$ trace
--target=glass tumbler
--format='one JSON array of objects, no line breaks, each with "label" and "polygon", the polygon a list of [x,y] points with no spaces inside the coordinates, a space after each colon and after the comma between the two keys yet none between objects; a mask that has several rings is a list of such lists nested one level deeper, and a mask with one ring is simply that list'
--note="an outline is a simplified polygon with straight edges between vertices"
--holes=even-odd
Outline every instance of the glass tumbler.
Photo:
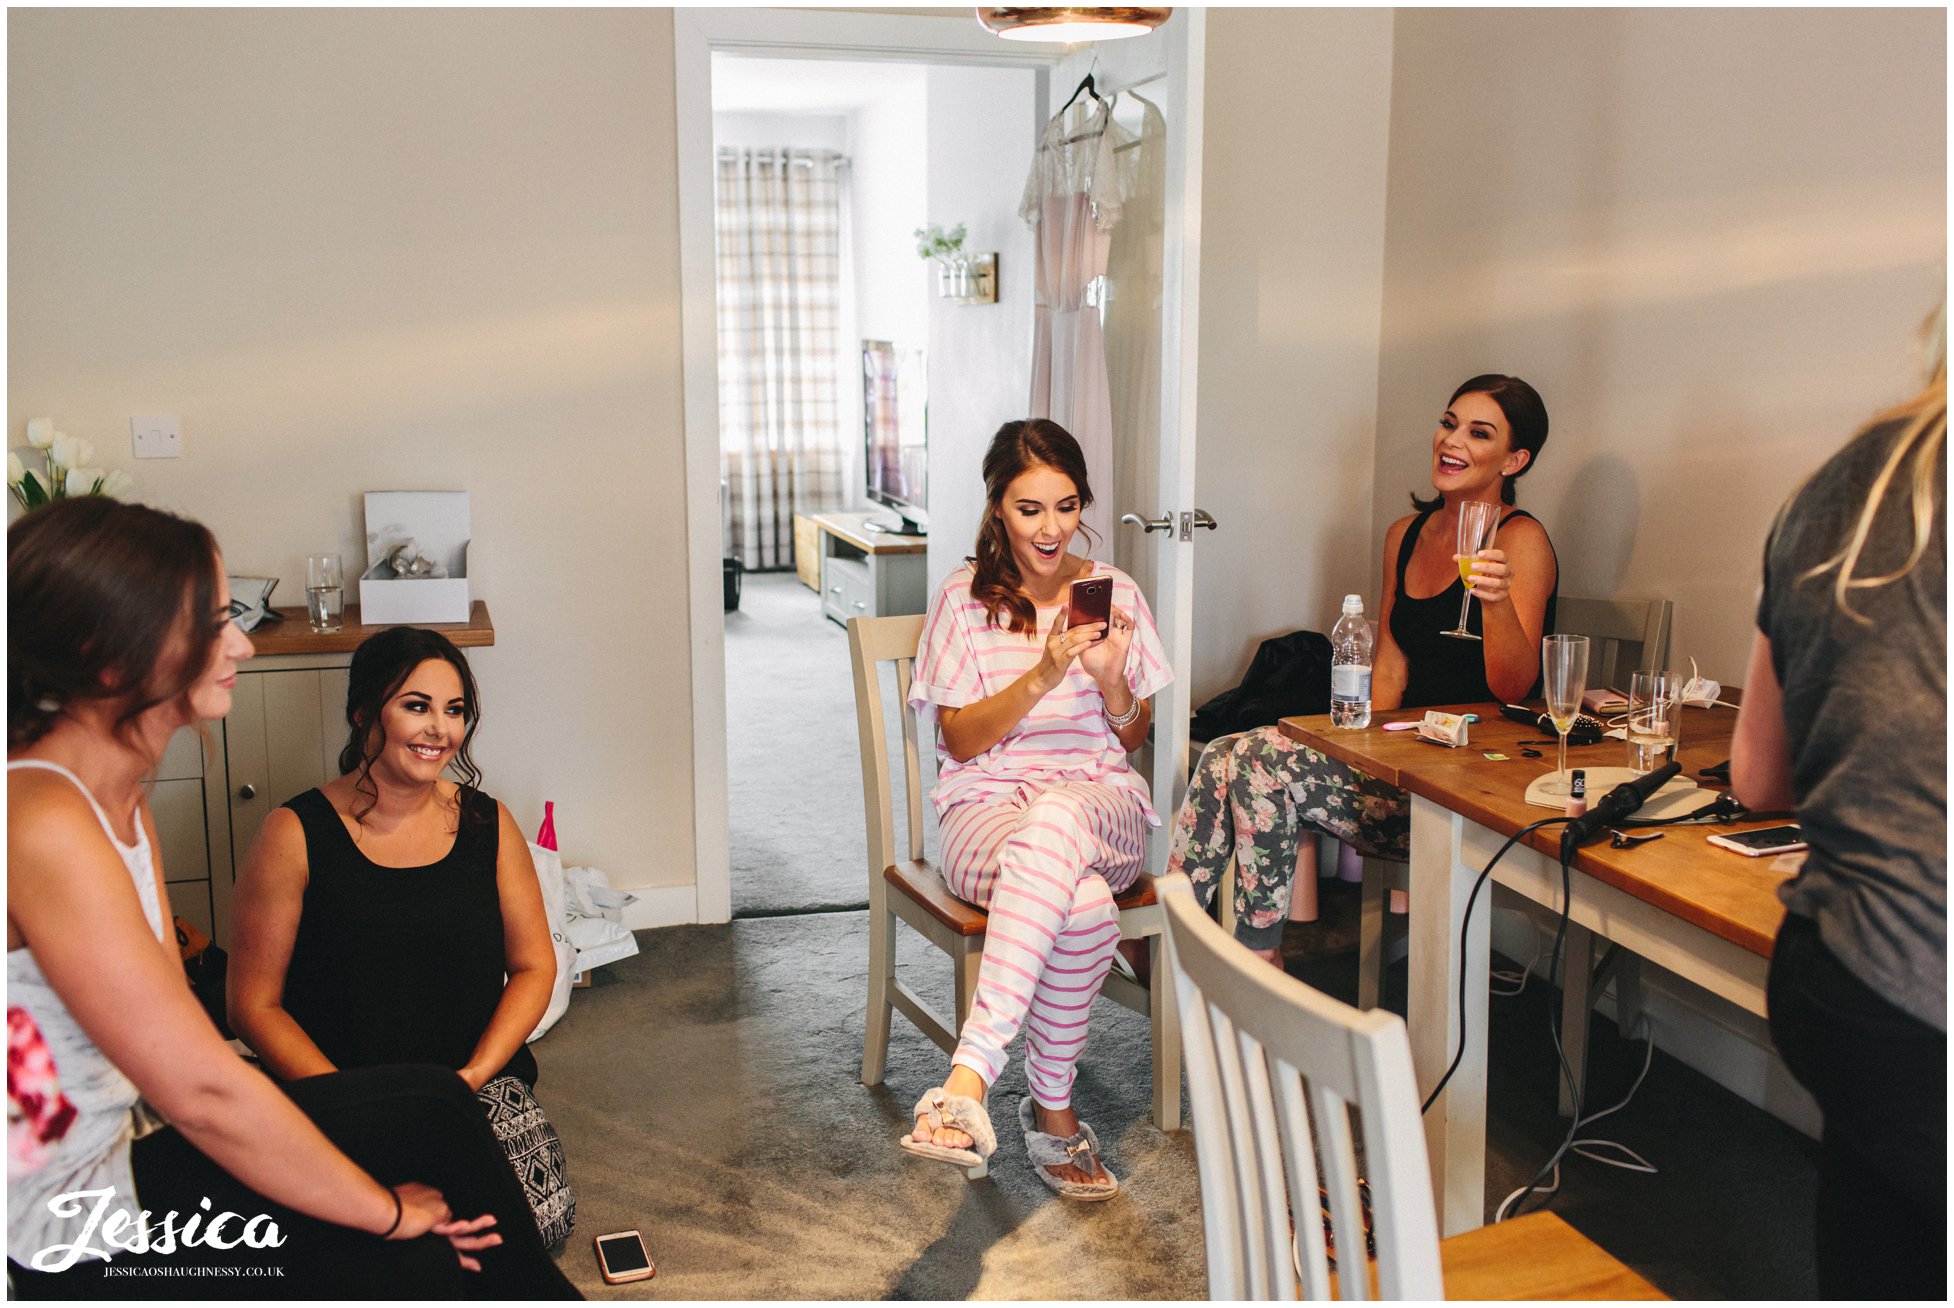
[{"label": "glass tumbler", "polygon": [[1684,679],[1674,673],[1637,671],[1631,675],[1626,729],[1628,766],[1638,773],[1645,773],[1663,766],[1679,748]]},{"label": "glass tumbler", "polygon": [[340,632],[343,603],[343,581],[339,557],[335,554],[311,554],[306,559],[306,592],[308,616],[312,630],[320,634]]}]

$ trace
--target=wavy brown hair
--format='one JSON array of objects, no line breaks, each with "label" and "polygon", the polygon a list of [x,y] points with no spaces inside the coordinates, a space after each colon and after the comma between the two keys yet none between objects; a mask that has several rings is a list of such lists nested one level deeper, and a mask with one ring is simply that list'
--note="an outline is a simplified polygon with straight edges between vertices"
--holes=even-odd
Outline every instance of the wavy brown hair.
[{"label": "wavy brown hair", "polygon": [[[463,788],[479,790],[481,774],[470,753],[470,744],[479,725],[479,699],[475,680],[463,653],[441,632],[397,625],[366,639],[355,652],[349,670],[346,715],[350,735],[338,758],[341,775],[355,775],[354,790],[368,801],[351,815],[363,825],[363,818],[378,802],[378,790],[369,774],[385,741],[380,717],[384,707],[419,665],[430,660],[445,661],[455,668],[461,684],[465,733],[451,763]],[[463,816],[475,811],[457,795],[457,807]],[[373,743],[376,731],[383,737],[378,747]]]},{"label": "wavy brown hair", "polygon": [[[981,465],[986,489],[986,507],[973,558],[968,560],[973,566],[972,595],[984,606],[990,626],[1004,625],[1013,634],[1029,634],[1037,629],[1034,603],[1021,592],[1022,578],[1000,515],[1006,490],[1015,479],[1034,467],[1049,467],[1073,480],[1082,511],[1094,502],[1083,454],[1075,438],[1055,421],[1037,418],[1007,422],[995,433]],[[1000,625],[1000,612],[1008,615],[1008,620]]]},{"label": "wavy brown hair", "polygon": [[[186,694],[204,673],[228,616],[218,614],[217,541],[203,524],[147,507],[93,495],[55,501],[25,513],[8,531],[9,630],[9,750],[23,748],[42,738],[71,707],[82,702],[121,702],[113,728],[125,737],[142,713]],[[182,639],[182,655],[169,657]]]}]

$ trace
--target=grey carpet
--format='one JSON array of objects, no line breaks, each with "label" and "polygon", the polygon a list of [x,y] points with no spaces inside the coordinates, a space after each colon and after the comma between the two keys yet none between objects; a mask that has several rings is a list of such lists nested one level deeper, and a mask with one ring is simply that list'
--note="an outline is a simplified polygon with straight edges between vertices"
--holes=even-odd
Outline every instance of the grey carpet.
[{"label": "grey carpet", "polygon": [[[866,907],[866,870],[859,746],[847,632],[822,615],[818,596],[789,572],[746,575],[739,610],[725,614],[730,840],[733,907],[736,917]],[[885,686],[885,715],[892,733],[898,731],[893,690]],[[925,749],[925,788],[933,777],[932,760]],[[934,840],[934,814],[926,808],[926,830]]]},{"label": "grey carpet", "polygon": [[[591,1297],[679,1299],[1164,1299],[1205,1297],[1205,1266],[1192,1135],[1159,1133],[1149,1122],[1148,1031],[1140,1017],[1101,1000],[1082,1065],[1076,1103],[1100,1134],[1126,1194],[1107,1204],[1070,1205],[1051,1196],[1030,1172],[1012,1114],[1025,1089],[1017,1056],[992,1095],[1001,1140],[989,1180],[970,1184],[956,1169],[908,1157],[896,1145],[915,1097],[942,1078],[947,1059],[897,1015],[885,1085],[871,1089],[857,1083],[865,992],[866,914],[851,912],[775,917],[640,933],[641,955],[600,970],[557,1028],[535,1047],[544,1076],[538,1092],[567,1145],[579,1221],[561,1265]],[[1816,1148],[1810,1141],[1661,1053],[1634,1102],[1593,1132],[1638,1148],[1662,1170],[1647,1177],[1575,1160],[1551,1208],[1676,1298],[1805,1299],[1815,1297],[1810,1251]],[[1492,1003],[1487,1210],[1530,1177],[1560,1140],[1547,1021],[1551,991],[1535,981],[1522,996]],[[1288,970],[1346,999],[1355,997],[1356,887],[1323,882],[1324,921],[1287,929]],[[594,1234],[640,1228],[661,1270],[653,1282],[603,1287],[589,1249]],[[1633,1080],[1643,1050],[1598,1018],[1589,1076],[1595,1103],[1613,1102]],[[949,1005],[947,960],[904,931],[898,953],[906,977],[941,1007]],[[1387,975],[1386,1003],[1402,1011],[1404,964]]]}]

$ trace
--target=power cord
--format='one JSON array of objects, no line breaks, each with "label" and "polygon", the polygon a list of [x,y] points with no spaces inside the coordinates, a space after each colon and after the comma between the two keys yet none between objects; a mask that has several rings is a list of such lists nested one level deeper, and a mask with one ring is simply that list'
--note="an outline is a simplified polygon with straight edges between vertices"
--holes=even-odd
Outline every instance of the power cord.
[{"label": "power cord", "polygon": [[[1602,1164],[1641,1174],[1658,1174],[1658,1169],[1639,1153],[1616,1141],[1593,1138],[1576,1138],[1565,1150]],[[1637,1026],[1645,1043],[1645,1058],[1642,1066],[1626,1095],[1614,1105],[1577,1120],[1576,1129],[1585,1127],[1626,1107],[1639,1090],[1651,1067],[1653,1050],[1653,1035],[1645,1013]],[[1558,1152],[1552,1162],[1552,1176],[1547,1184],[1522,1187],[1509,1194],[1497,1208],[1493,1219],[1495,1223],[1508,1219],[1508,1209],[1532,1193],[1551,1195],[1557,1192],[1560,1183],[1559,1168],[1564,1152]],[[1593,1151],[1597,1149],[1613,1149],[1623,1157],[1608,1157]]]},{"label": "power cord", "polygon": [[[1475,881],[1461,919],[1458,1020],[1460,1035],[1459,1046],[1445,1072],[1421,1106],[1421,1114],[1428,1112],[1460,1065],[1464,1051],[1467,993],[1467,963],[1465,942],[1471,915],[1479,894],[1499,861],[1511,848],[1529,834],[1546,827],[1575,820],[1564,815],[1539,820],[1520,829],[1501,846]],[[1556,956],[1558,960],[1559,939],[1557,935]],[[1563,861],[1563,876],[1567,875],[1566,865]]]}]

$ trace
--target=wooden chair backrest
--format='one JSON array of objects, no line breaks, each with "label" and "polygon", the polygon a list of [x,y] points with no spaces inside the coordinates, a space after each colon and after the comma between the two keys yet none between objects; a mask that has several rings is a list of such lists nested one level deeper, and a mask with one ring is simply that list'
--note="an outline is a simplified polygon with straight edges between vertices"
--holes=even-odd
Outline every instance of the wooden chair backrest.
[{"label": "wooden chair backrest", "polygon": [[853,617],[847,623],[852,661],[863,786],[871,903],[881,902],[878,889],[884,870],[899,861],[895,841],[891,767],[883,703],[881,664],[892,664],[902,727],[907,857],[911,862],[923,858],[924,835],[917,720],[907,701],[913,678],[913,666],[925,620],[923,614],[885,617]]},{"label": "wooden chair backrest", "polygon": [[1382,1299],[1442,1299],[1436,1214],[1409,1046],[1403,1020],[1384,1010],[1357,1010],[1286,976],[1240,947],[1199,909],[1186,876],[1177,874],[1157,880],[1182,1027],[1205,1224],[1210,1300],[1295,1299],[1298,1291],[1291,1259],[1290,1214],[1301,1266],[1303,1298],[1332,1297],[1317,1186],[1328,1191],[1339,1264],[1335,1290],[1345,1299],[1372,1297],[1370,1277],[1353,1273],[1366,1266],[1354,1124],[1361,1136],[1376,1235],[1376,1291]]},{"label": "wooden chair backrest", "polygon": [[1629,673],[1639,670],[1667,670],[1673,605],[1668,599],[1602,599],[1562,596],[1556,603],[1556,632],[1589,636],[1591,642],[1588,688],[1612,688],[1627,693]]}]

